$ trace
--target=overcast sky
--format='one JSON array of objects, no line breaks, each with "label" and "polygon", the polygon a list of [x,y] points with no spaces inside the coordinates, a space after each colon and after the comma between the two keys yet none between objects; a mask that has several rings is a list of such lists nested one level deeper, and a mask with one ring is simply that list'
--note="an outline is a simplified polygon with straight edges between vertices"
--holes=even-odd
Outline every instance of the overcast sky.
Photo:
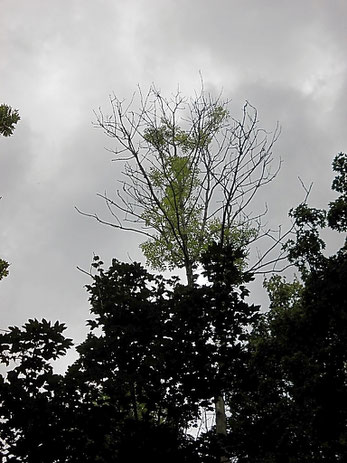
[{"label": "overcast sky", "polygon": [[111,162],[110,141],[91,124],[95,119],[93,111],[101,107],[107,112],[109,94],[114,93],[121,98],[129,98],[139,83],[144,90],[153,82],[167,95],[179,88],[188,96],[199,88],[201,71],[206,89],[216,92],[223,89],[223,95],[232,99],[232,114],[238,115],[245,99],[257,107],[261,124],[270,130],[280,121],[282,134],[274,149],[275,158],[283,160],[281,172],[271,186],[263,191],[261,200],[268,203],[272,223],[285,223],[289,208],[297,205],[303,196],[298,176],[308,185],[314,181],[311,204],[323,208],[332,197],[330,186],[332,180],[331,161],[338,152],[347,150],[346,112],[347,108],[347,4],[345,0],[242,0],[59,0],[0,0],[0,101],[20,110],[21,119],[13,137],[0,139],[0,241],[0,256],[11,263],[10,276],[0,282],[0,328],[22,323],[31,317],[65,321],[69,328],[67,334],[79,342],[84,336],[89,307],[84,287],[89,278],[75,268],[79,266],[88,270],[94,253],[99,254],[108,265],[113,256],[121,260],[142,259],[138,246],[140,238],[101,225],[76,213],[74,205],[89,212],[104,213],[105,206],[95,193],[114,190],[119,167]]}]

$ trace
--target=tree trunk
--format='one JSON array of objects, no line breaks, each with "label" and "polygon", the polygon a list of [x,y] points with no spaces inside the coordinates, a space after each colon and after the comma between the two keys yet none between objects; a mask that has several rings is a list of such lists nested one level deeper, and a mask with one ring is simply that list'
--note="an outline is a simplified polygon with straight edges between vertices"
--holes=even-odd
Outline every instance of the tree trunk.
[{"label": "tree trunk", "polygon": [[[215,398],[215,405],[216,427],[216,431],[217,437],[221,437],[222,438],[226,436],[227,435],[226,426],[226,421],[225,404],[224,399],[222,395],[219,396]],[[220,463],[225,463],[229,461],[227,457],[226,456],[222,454],[220,458]]]},{"label": "tree trunk", "polygon": [[225,408],[224,399],[221,395],[216,398],[215,403],[216,425],[216,431],[217,435],[222,435],[226,436],[227,432],[226,431],[226,419]]},{"label": "tree trunk", "polygon": [[[227,435],[226,426],[226,421],[225,404],[223,396],[220,395],[215,398],[215,406],[216,428],[216,432],[217,436],[225,437]],[[190,262],[186,262],[185,267],[187,282],[188,287],[192,287],[194,282],[193,271],[193,266]],[[226,456],[222,455],[219,462],[224,463],[228,462],[228,458]]]},{"label": "tree trunk", "polygon": [[193,287],[194,280],[193,271],[193,265],[191,262],[187,261],[185,263],[185,270],[187,281],[187,286],[191,288]]}]

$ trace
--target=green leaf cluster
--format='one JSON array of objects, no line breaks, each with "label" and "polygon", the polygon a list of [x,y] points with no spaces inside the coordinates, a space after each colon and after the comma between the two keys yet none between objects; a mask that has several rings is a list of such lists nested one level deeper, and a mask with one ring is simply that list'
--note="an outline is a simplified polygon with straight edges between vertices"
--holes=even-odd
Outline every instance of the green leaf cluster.
[{"label": "green leaf cluster", "polygon": [[0,280],[5,277],[8,276],[9,272],[8,270],[9,264],[8,262],[2,259],[0,259]]},{"label": "green leaf cluster", "polygon": [[183,154],[193,153],[199,150],[207,149],[212,140],[214,135],[222,128],[229,118],[229,111],[222,105],[218,105],[211,104],[204,110],[204,114],[200,124],[198,126],[194,126],[189,130],[182,129],[177,123],[165,118],[161,118],[161,122],[160,126],[148,127],[144,130],[143,138],[159,153],[168,152],[173,149],[175,150],[180,149]]},{"label": "green leaf cluster", "polygon": [[11,106],[4,104],[0,104],[0,135],[5,136],[3,137],[8,137],[12,135],[15,129],[15,125],[19,122],[20,118],[18,110],[11,108]]},{"label": "green leaf cluster", "polygon": [[[160,203],[148,208],[143,212],[142,217],[147,227],[153,228],[156,232],[153,237],[140,245],[149,265],[154,269],[159,270],[178,268],[193,264],[197,264],[202,254],[212,242],[216,240],[221,228],[221,222],[216,218],[207,219],[204,215],[204,206],[199,199],[201,191],[201,173],[196,163],[196,154],[208,149],[215,133],[219,131],[229,117],[228,111],[222,106],[212,106],[207,111],[200,126],[187,131],[168,120],[162,118],[160,127],[145,128],[144,138],[150,147],[154,149],[159,160],[159,165],[150,167],[148,175],[152,187],[160,198]],[[242,235],[236,231],[236,225],[234,230],[229,235]]]}]

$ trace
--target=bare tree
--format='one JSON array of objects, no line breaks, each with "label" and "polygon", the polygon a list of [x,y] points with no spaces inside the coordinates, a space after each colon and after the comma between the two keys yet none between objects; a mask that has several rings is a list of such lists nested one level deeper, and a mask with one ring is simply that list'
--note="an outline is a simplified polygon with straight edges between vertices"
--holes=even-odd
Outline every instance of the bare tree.
[{"label": "bare tree", "polygon": [[[230,102],[218,96],[214,97],[203,89],[191,99],[185,97],[178,91],[168,100],[153,86],[144,96],[139,88],[129,103],[111,96],[111,114],[106,116],[100,111],[97,115],[97,124],[106,134],[118,143],[110,151],[115,154],[115,161],[123,163],[124,180],[120,180],[121,186],[112,198],[106,193],[98,195],[105,199],[112,219],[105,220],[96,214],[85,214],[93,217],[100,222],[124,230],[133,231],[143,235],[148,239],[140,246],[148,262],[154,269],[175,268],[185,268],[188,284],[192,284],[196,267],[202,253],[213,240],[223,244],[232,241],[246,247],[252,242],[266,236],[271,238],[273,242],[266,252],[267,256],[280,239],[262,226],[261,219],[264,213],[252,214],[250,206],[259,189],[273,180],[280,166],[271,171],[273,159],[272,148],[279,135],[279,126],[271,134],[259,127],[257,110],[247,101],[238,120],[230,116]],[[258,270],[269,263],[262,254],[251,270]]]}]

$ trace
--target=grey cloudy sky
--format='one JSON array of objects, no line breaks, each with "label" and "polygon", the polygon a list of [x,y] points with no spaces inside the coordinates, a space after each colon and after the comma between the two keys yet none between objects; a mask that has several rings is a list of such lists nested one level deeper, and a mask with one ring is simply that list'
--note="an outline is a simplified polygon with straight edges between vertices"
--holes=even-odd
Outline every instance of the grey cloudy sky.
[{"label": "grey cloudy sky", "polygon": [[100,213],[106,209],[95,193],[114,188],[118,168],[105,148],[111,141],[91,125],[94,120],[93,110],[99,107],[108,108],[108,95],[114,92],[121,98],[130,97],[138,83],[146,90],[153,81],[166,95],[176,90],[178,83],[185,94],[190,95],[199,87],[201,70],[207,90],[220,91],[232,100],[232,111],[237,115],[246,99],[256,106],[263,126],[271,130],[279,120],[283,132],[273,153],[284,161],[282,169],[274,183],[262,193],[262,200],[268,202],[272,223],[284,223],[290,207],[294,206],[304,197],[297,176],[308,184],[314,182],[311,203],[323,208],[331,198],[330,185],[332,180],[331,161],[338,152],[347,150],[346,114],[347,102],[347,4],[345,0],[292,0],[288,2],[273,0],[123,0],[29,0],[0,0],[0,101],[19,109],[22,118],[13,137],[0,140],[0,246],[0,256],[11,262],[11,275],[0,283],[0,325],[21,324],[29,317],[43,317],[67,322],[68,334],[78,341],[82,339],[89,308],[84,287],[89,278],[77,270],[76,265],[88,269],[94,252],[100,255],[108,265],[112,256],[124,260],[141,258],[138,248],[139,238],[103,226],[78,214],[75,205],[84,210]]}]

